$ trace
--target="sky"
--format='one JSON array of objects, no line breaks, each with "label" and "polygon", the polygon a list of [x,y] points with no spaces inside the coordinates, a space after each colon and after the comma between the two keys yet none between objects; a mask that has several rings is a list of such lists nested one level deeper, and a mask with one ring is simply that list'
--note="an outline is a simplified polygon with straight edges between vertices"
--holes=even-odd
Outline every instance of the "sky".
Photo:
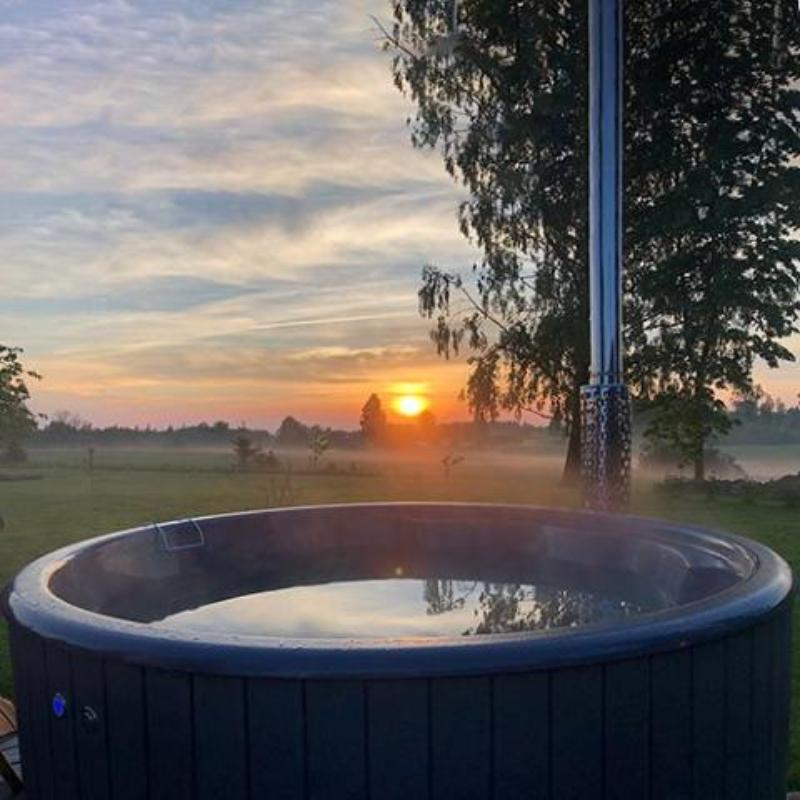
[{"label": "sky", "polygon": [[[477,256],[458,231],[456,211],[462,192],[444,172],[438,154],[413,150],[405,122],[412,109],[391,83],[389,56],[381,52],[370,14],[388,17],[388,2],[380,0],[0,0],[0,341],[25,348],[26,362],[45,377],[33,387],[36,411],[70,410],[98,424],[179,424],[218,419],[272,427],[289,412],[307,421],[354,427],[368,394],[425,393],[439,418],[465,418],[466,410],[457,398],[467,372],[464,362],[438,359],[428,337],[429,323],[418,316],[416,292],[424,263],[465,271]],[[775,395],[791,401],[800,385],[800,367],[774,372],[759,369],[757,379]]]}]

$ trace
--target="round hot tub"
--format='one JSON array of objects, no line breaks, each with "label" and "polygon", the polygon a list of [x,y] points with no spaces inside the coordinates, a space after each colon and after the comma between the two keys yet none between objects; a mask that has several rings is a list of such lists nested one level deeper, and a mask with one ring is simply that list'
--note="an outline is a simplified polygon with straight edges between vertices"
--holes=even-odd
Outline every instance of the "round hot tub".
[{"label": "round hot tub", "polygon": [[755,542],[653,520],[511,506],[383,504],[260,511],[154,525],[89,541],[46,556],[20,572],[6,595],[28,794],[32,800],[103,798],[142,800],[327,800],[577,798],[781,798],[787,761],[792,577],[785,561]]}]

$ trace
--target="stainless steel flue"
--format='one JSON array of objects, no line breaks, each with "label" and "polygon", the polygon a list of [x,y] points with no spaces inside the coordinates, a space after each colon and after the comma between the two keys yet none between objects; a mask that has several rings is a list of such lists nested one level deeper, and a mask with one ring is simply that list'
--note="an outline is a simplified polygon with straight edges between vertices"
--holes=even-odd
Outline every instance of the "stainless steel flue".
[{"label": "stainless steel flue", "polygon": [[631,449],[629,396],[623,381],[622,332],[622,275],[623,195],[622,162],[623,58],[623,0],[589,0],[589,40],[590,79],[589,96],[590,159],[590,255],[591,381],[582,391],[583,440],[582,446],[584,501],[588,507],[600,510],[625,510],[629,496]]}]

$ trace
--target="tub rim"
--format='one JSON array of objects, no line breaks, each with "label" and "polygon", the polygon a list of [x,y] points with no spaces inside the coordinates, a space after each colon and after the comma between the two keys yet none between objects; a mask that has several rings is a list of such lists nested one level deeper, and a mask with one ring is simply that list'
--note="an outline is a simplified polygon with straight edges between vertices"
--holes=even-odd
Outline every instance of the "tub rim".
[{"label": "tub rim", "polygon": [[557,509],[519,504],[439,502],[376,502],[261,509],[196,517],[199,523],[225,518],[296,512],[350,511],[367,508],[412,508],[505,509],[577,523],[581,519],[675,532],[696,541],[742,549],[755,561],[752,573],[729,588],[699,600],[625,619],[601,622],[569,629],[426,639],[295,639],[176,631],[111,617],[75,606],[53,593],[48,584],[52,575],[68,560],[113,540],[152,531],[151,525],[126,529],[75,543],[43,556],[21,570],[2,594],[1,611],[10,624],[52,641],[139,666],[214,675],[285,678],[382,678],[478,675],[576,666],[629,658],[683,648],[732,635],[774,615],[791,597],[795,584],[789,564],[768,547],[744,537],[697,526],[639,516],[617,516],[569,508]]}]

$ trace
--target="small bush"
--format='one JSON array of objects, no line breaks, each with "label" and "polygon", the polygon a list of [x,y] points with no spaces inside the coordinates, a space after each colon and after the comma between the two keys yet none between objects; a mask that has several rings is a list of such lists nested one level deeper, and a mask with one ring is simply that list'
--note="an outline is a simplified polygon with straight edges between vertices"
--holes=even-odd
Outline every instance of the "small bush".
[{"label": "small bush", "polygon": [[688,479],[671,477],[666,479],[657,485],[659,491],[670,497],[697,495],[701,494],[710,499],[726,498],[736,500],[747,505],[753,505],[761,503],[777,503],[790,508],[800,508],[800,473],[793,475],[789,475],[776,479],[762,482],[744,479],[722,480],[716,478],[700,482]]},{"label": "small bush", "polygon": [[273,472],[281,470],[281,464],[280,460],[272,450],[268,450],[266,453],[262,452],[258,452],[254,458],[254,464],[255,468],[261,471]]},{"label": "small bush", "polygon": [[8,445],[3,456],[2,461],[9,464],[18,464],[26,462],[28,457],[26,451],[19,443],[13,442]]}]

